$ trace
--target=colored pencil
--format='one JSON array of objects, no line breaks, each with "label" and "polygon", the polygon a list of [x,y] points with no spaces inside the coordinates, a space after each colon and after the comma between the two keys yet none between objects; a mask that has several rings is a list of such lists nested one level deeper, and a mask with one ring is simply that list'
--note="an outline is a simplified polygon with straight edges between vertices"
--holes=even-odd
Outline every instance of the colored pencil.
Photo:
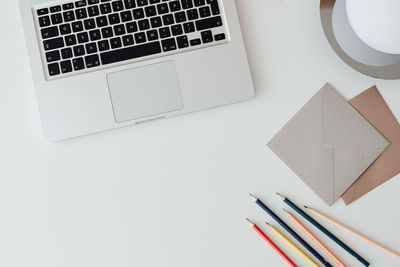
[{"label": "colored pencil", "polygon": [[328,262],[315,250],[302,238],[292,229],[282,220],[270,209],[261,201],[256,197],[254,195],[250,194],[253,198],[258,206],[259,206],[267,213],[291,235],[305,248],[320,261],[323,265],[328,267],[332,267],[332,265]]},{"label": "colored pencil", "polygon": [[276,194],[288,205],[292,208],[303,217],[317,228],[345,250],[354,257],[365,266],[369,266],[369,262],[367,261],[363,258],[357,253],[338,238],[328,230],[320,224],[291,201],[286,197],[278,193]]},{"label": "colored pencil", "polygon": [[305,233],[315,242],[317,243],[319,247],[329,255],[338,265],[342,267],[346,267],[346,265],[324,244],[305,226],[291,213],[288,211],[284,209],[283,210],[287,213],[288,213],[290,219]]},{"label": "colored pencil", "polygon": [[253,229],[271,246],[274,250],[278,252],[278,253],[289,265],[293,267],[297,267],[297,265],[280,249],[264,232],[254,223],[248,219],[246,217],[246,219],[250,224]]},{"label": "colored pencil", "polygon": [[324,219],[333,224],[342,228],[351,233],[368,242],[389,253],[395,256],[400,258],[400,253],[399,253],[376,241],[370,238],[365,236],[351,228],[329,217],[323,213],[315,209],[308,207],[305,206],[305,208],[314,214]]},{"label": "colored pencil", "polygon": [[271,227],[274,233],[288,244],[293,249],[304,258],[313,266],[315,267],[319,267],[319,265],[303,251],[297,246],[281,232],[275,227],[267,222],[266,223],[267,225]]}]

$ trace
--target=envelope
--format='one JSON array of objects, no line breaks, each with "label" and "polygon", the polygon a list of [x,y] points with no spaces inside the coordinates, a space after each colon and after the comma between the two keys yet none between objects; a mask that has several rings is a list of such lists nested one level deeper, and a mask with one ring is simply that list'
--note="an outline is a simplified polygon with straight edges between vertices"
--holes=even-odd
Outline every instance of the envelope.
[{"label": "envelope", "polygon": [[383,183],[400,173],[400,125],[376,87],[374,86],[349,101],[350,104],[367,120],[390,142],[389,146],[379,157],[347,190],[342,196],[342,198],[346,204],[349,204]]},{"label": "envelope", "polygon": [[309,101],[279,132],[267,145],[286,165],[290,168],[324,201],[329,205],[333,204],[346,190],[376,159],[386,148],[390,143],[331,86],[325,84]]}]

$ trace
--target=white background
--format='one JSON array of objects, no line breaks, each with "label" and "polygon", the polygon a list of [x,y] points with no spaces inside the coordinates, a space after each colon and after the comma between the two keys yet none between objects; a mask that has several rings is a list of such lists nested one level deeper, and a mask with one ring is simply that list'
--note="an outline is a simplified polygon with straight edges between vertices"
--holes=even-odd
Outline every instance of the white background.
[{"label": "white background", "polygon": [[[293,201],[315,207],[391,247],[400,251],[400,217],[398,205],[400,200],[400,177],[392,179],[350,206],[345,206],[341,199],[329,208],[264,145],[326,81],[332,83],[347,99],[376,84],[397,117],[400,118],[400,81],[383,81],[364,76],[344,64],[335,54],[324,37],[319,18],[319,0],[238,0],[238,7],[256,90],[255,98],[247,102],[174,118],[55,143],[46,142],[42,134],[18,9],[16,0],[2,2],[0,56],[1,89],[0,97],[0,266],[37,267],[72,266],[77,267],[102,266],[231,267],[286,266],[280,257],[250,229],[244,218],[249,217],[262,226],[300,266],[306,266],[305,262],[279,241],[262,225],[265,220],[272,221],[248,197],[248,192],[255,192],[278,213],[284,216],[281,207],[285,206],[273,193],[278,191],[290,196]],[[389,255],[330,225],[330,229],[371,262],[373,266],[399,266],[400,262]],[[350,266],[360,266],[357,261],[315,230],[317,235]]]}]

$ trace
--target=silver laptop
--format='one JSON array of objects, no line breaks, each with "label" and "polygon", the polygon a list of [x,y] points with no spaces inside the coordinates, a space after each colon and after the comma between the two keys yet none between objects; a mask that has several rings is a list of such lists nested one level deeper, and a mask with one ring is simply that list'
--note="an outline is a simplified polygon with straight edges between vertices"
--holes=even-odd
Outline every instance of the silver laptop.
[{"label": "silver laptop", "polygon": [[249,99],[253,96],[254,90],[234,0],[65,0],[61,1],[37,0],[20,0],[20,7],[24,29],[44,132],[47,138],[54,141],[173,116]]}]

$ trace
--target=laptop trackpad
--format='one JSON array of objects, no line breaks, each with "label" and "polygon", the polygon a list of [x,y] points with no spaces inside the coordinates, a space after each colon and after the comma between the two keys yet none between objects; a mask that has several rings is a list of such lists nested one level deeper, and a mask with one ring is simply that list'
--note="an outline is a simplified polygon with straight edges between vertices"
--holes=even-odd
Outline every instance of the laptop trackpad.
[{"label": "laptop trackpad", "polygon": [[113,108],[116,122],[122,122],[137,119],[182,109],[183,105],[180,87],[174,61],[165,62],[132,69],[111,73],[107,75],[107,79]]}]

